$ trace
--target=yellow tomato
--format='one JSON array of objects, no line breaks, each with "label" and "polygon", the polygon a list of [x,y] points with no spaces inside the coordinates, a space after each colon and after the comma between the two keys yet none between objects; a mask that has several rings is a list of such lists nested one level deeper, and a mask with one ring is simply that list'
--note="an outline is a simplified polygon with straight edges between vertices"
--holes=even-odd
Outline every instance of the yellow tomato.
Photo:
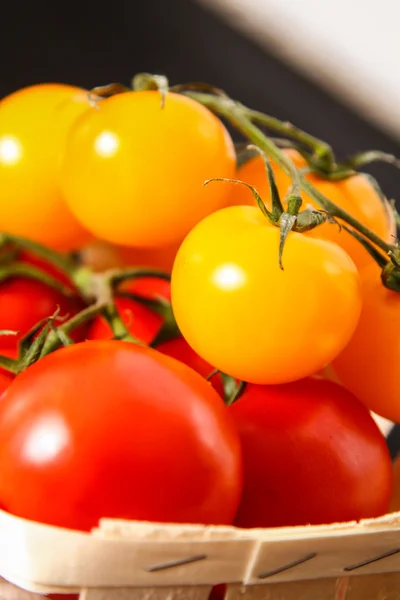
[{"label": "yellow tomato", "polygon": [[[358,174],[346,179],[333,182],[311,174],[306,177],[313,186],[329,199],[352,215],[386,241],[393,243],[393,236],[396,232],[395,223],[388,204],[384,205],[364,174]],[[340,230],[337,224],[326,223],[309,232],[311,236],[332,241],[340,245],[351,257],[360,269],[371,261],[370,256],[360,243],[344,230]],[[253,185],[261,195],[266,204],[270,206],[270,192],[263,159],[259,157],[254,157],[238,169],[236,178]],[[238,184],[231,187],[230,203],[234,205],[254,205],[254,199],[250,190],[244,186]],[[278,188],[282,201],[286,195],[291,184],[291,180],[280,168],[273,164],[273,168]],[[304,167],[307,163],[296,150],[286,150],[287,155],[291,158],[298,168]],[[304,207],[309,204],[317,208],[321,207],[303,191],[302,195]]]},{"label": "yellow tomato", "polygon": [[371,410],[383,417],[400,424],[400,293],[385,288],[381,281],[379,269],[374,263],[361,272],[363,303],[363,310],[356,330],[350,342],[333,363],[335,371],[341,382],[350,390]]},{"label": "yellow tomato", "polygon": [[279,230],[269,223],[257,207],[227,207],[204,219],[190,232],[179,249],[172,272],[172,303],[178,326],[191,347],[206,361],[230,375],[246,381],[265,384],[284,383],[314,374],[332,361],[348,342],[355,329],[361,309],[361,299],[358,272],[353,262],[343,250],[335,244],[293,232],[289,234],[283,255],[284,271],[278,267]]},{"label": "yellow tomato", "polygon": [[167,95],[163,108],[160,93],[155,91],[126,92],[103,100],[96,109],[89,110],[74,126],[68,140],[62,178],[65,195],[73,213],[96,237],[120,245],[151,248],[179,243],[191,228],[202,218],[225,205],[229,191],[226,186],[202,186],[206,179],[214,177],[232,177],[235,167],[235,157],[233,144],[224,126],[210,111],[189,98],[172,93]]},{"label": "yellow tomato", "polygon": [[59,169],[67,133],[75,119],[88,108],[88,93],[82,89],[62,84],[42,84],[25,88],[8,96],[0,102],[0,230],[32,239],[60,250],[72,250],[80,247],[91,237],[73,216],[66,204],[59,186]]}]

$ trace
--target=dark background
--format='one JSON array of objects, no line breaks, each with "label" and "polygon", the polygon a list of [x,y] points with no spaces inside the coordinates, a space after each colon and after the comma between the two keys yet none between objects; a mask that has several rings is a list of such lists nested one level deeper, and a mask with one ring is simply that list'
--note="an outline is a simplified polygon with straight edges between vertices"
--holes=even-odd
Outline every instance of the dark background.
[{"label": "dark background", "polygon": [[[224,89],[233,97],[252,107],[289,121],[330,143],[339,157],[365,149],[375,148],[400,155],[399,144],[366,121],[253,42],[232,29],[222,20],[190,0],[115,0],[105,3],[71,1],[67,3],[33,2],[23,8],[19,2],[9,3],[0,10],[0,54],[1,60],[0,97],[24,86],[40,82],[59,81],[89,88],[116,81],[128,84],[135,73],[145,71],[167,75],[172,83],[206,81]],[[378,165],[369,169],[379,180],[387,196],[400,199],[400,172],[387,165]],[[400,437],[397,427],[388,438],[393,454],[400,449]]]}]

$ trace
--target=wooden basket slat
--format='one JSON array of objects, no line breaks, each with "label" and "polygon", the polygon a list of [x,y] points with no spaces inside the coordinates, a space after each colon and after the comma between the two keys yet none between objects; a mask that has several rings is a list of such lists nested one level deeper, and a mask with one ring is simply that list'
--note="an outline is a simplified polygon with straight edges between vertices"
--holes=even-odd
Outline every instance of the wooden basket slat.
[{"label": "wooden basket slat", "polygon": [[[296,582],[327,579],[332,580],[348,577],[352,581],[368,575],[400,572],[400,513],[356,524],[340,524],[323,527],[306,527],[263,530],[243,530],[230,527],[205,527],[193,525],[169,525],[105,520],[90,534],[55,528],[23,520],[0,511],[0,576],[28,591],[43,593],[87,590],[86,594],[91,596],[95,589],[129,588],[133,595],[137,588],[150,590],[158,588],[177,590],[186,586],[202,587],[202,594],[208,586],[219,583],[246,584],[250,588]],[[347,573],[343,568],[357,565],[365,561],[372,561]],[[312,558],[301,561],[311,554]]]},{"label": "wooden basket slat", "polygon": [[208,600],[209,595],[211,590],[211,586],[190,586],[186,587],[178,586],[176,587],[140,588],[109,588],[87,589],[82,592],[80,596],[80,600]]}]

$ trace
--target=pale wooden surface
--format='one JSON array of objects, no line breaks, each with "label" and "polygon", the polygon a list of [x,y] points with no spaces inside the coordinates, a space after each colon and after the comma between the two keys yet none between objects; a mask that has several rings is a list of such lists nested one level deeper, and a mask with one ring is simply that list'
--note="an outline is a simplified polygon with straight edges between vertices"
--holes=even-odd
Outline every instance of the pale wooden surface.
[{"label": "pale wooden surface", "polygon": [[[206,600],[211,586],[217,583],[228,583],[230,600],[238,596],[272,599],[275,593],[278,600],[326,600],[359,600],[356,594],[369,593],[371,589],[384,590],[385,596],[375,596],[374,600],[393,600],[400,591],[400,512],[357,523],[332,524],[327,526],[244,530],[231,527],[206,527],[198,525],[169,525],[153,523],[103,520],[91,534],[55,528],[17,518],[0,510],[0,575],[21,588],[42,594],[66,592],[73,593],[86,588],[81,596],[87,600],[142,598],[152,600]],[[17,600],[30,598],[26,594],[2,583],[3,597]],[[201,559],[182,564],[182,560],[194,557]],[[356,569],[346,573],[343,568],[358,565]],[[310,560],[301,560],[314,553]],[[297,588],[297,596],[290,595]],[[325,596],[318,596],[323,588]],[[317,597],[310,595],[313,588]],[[382,555],[386,555],[379,560],[373,560]]]},{"label": "pale wooden surface", "polygon": [[[336,579],[325,579],[309,581],[280,583],[269,585],[248,586],[230,585],[224,600],[400,600],[400,573],[392,574]],[[205,585],[201,587],[152,588],[108,588],[87,590],[81,594],[81,600],[207,600],[211,589]],[[43,600],[43,596],[24,591],[5,582],[0,582],[0,600]]]}]

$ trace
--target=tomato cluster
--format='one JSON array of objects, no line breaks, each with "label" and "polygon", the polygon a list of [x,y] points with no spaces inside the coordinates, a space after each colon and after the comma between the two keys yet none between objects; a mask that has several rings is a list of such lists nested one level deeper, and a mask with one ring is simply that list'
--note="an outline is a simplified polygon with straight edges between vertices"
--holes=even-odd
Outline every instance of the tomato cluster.
[{"label": "tomato cluster", "polygon": [[[0,266],[0,507],[16,515],[54,525],[90,531],[101,517],[262,527],[316,524],[375,517],[388,511],[392,493],[392,465],[386,442],[370,411],[399,422],[400,294],[384,286],[376,253],[393,242],[396,225],[389,206],[366,176],[355,172],[336,179],[317,169],[304,176],[313,187],[383,241],[370,252],[338,222],[300,229],[300,214],[288,210],[274,220],[277,197],[290,197],[292,181],[281,165],[289,160],[299,172],[309,164],[296,149],[277,151],[283,162],[272,162],[268,177],[263,158],[257,155],[237,168],[234,144],[218,116],[186,94],[153,90],[126,91],[107,97],[66,85],[43,84],[20,90],[0,102]],[[303,194],[305,209],[322,219],[314,194]],[[292,224],[282,238],[283,219]]]}]

